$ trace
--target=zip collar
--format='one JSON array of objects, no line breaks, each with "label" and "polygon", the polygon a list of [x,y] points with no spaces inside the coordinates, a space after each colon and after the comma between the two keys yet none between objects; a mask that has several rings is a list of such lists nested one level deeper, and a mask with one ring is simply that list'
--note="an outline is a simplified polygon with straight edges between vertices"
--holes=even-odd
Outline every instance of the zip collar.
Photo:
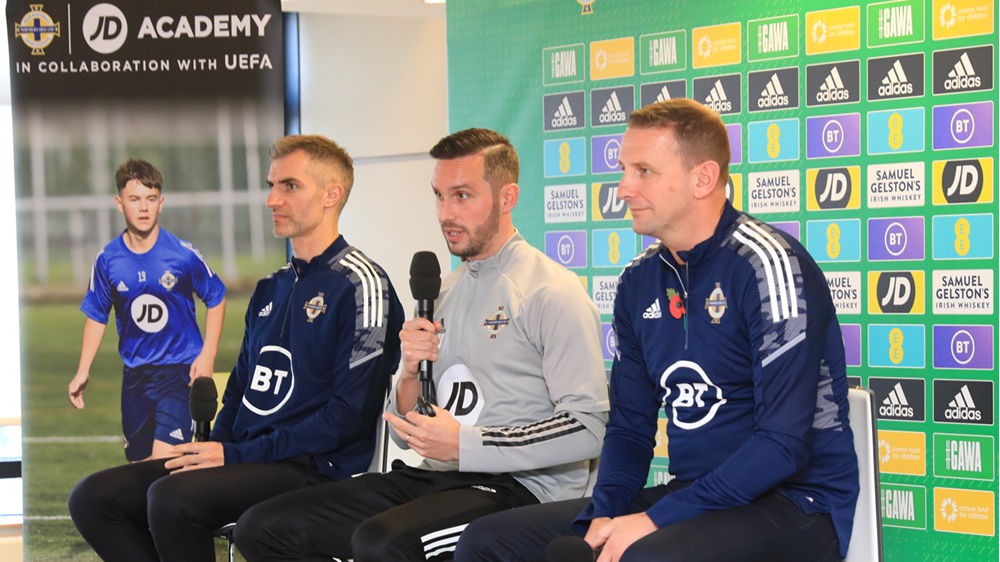
[{"label": "zip collar", "polygon": [[[696,245],[690,250],[677,252],[679,257],[688,265],[695,265],[709,258],[720,249],[732,230],[734,224],[741,214],[726,200],[723,212],[712,236]],[[663,256],[664,260],[673,265],[678,265],[671,252],[664,246]]]},{"label": "zip collar", "polygon": [[341,234],[337,239],[320,254],[309,261],[297,258],[293,255],[289,263],[296,279],[306,274],[312,269],[316,267],[326,266],[333,258],[349,245]]},{"label": "zip collar", "polygon": [[508,239],[497,253],[485,259],[481,260],[464,261],[463,265],[472,276],[477,278],[482,274],[492,271],[502,272],[507,270],[511,264],[518,260],[524,249],[525,241],[516,228],[514,234]]}]

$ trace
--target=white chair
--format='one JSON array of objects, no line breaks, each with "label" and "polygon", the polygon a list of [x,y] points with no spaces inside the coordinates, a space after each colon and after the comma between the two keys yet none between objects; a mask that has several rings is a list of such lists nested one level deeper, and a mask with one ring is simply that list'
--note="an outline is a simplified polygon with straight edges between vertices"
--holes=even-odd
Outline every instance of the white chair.
[{"label": "white chair", "polygon": [[859,468],[860,486],[851,539],[845,562],[883,562],[879,483],[878,446],[874,395],[871,390],[863,387],[849,388],[848,396],[849,406],[849,423],[853,432],[855,451],[858,458]]}]

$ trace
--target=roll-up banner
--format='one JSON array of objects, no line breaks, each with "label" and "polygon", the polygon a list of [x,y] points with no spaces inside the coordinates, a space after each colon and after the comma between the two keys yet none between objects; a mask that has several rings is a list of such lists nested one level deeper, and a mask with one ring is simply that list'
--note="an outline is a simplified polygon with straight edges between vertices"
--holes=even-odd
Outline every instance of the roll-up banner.
[{"label": "roll-up banner", "polygon": [[[93,470],[123,463],[119,401],[121,362],[114,351],[118,335],[110,328],[92,371],[85,410],[77,412],[66,399],[66,387],[76,371],[85,316],[78,309],[91,278],[91,264],[107,243],[122,233],[126,223],[115,207],[115,170],[128,157],[149,161],[162,172],[164,205],[158,224],[197,248],[235,296],[284,262],[284,243],[272,236],[265,200],[269,145],[283,134],[284,59],[282,14],[279,0],[136,0],[40,2],[9,0],[6,9],[12,91],[19,278],[22,303],[22,372],[26,515],[43,517],[46,533],[63,524],[72,535],[72,523],[57,520],[66,515],[65,499],[75,482]],[[224,372],[233,366],[240,330],[238,326],[234,344],[222,343],[215,367]],[[35,543],[28,531],[25,543],[30,550]]]},{"label": "roll-up banner", "polygon": [[[621,174],[616,158],[630,112],[659,100],[690,97],[720,113],[729,130],[732,155],[727,193],[733,205],[801,239],[824,271],[842,324],[851,381],[874,389],[877,402],[882,517],[886,560],[992,561],[997,559],[997,344],[996,52],[997,18],[995,0],[900,0],[865,3],[823,0],[777,2],[649,0],[528,0],[513,2],[448,1],[449,126],[452,131],[474,126],[496,129],[510,137],[521,157],[521,197],[513,218],[525,239],[579,275],[602,313],[608,368],[616,345],[610,317],[619,271],[653,240],[632,232],[628,207],[615,196]],[[663,483],[670,469],[663,413],[648,484]]]}]

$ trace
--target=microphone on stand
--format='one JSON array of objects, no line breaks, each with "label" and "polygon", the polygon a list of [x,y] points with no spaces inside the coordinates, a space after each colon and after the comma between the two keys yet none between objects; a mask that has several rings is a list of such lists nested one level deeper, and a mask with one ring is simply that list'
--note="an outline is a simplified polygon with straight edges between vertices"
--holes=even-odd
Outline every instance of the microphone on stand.
[{"label": "microphone on stand", "polygon": [[[433,323],[434,307],[434,302],[439,295],[441,283],[441,269],[436,254],[428,251],[422,251],[414,254],[410,268],[410,278],[409,282],[412,295],[417,303],[416,316],[427,319]],[[421,414],[431,417],[435,415],[431,406],[436,400],[432,377],[433,363],[425,360],[420,362],[418,376],[421,386],[421,393],[417,400],[417,409]]]},{"label": "microphone on stand", "polygon": [[190,414],[195,424],[193,435],[193,442],[209,442],[210,430],[210,423],[214,419],[218,405],[218,393],[214,380],[209,377],[198,377],[191,384],[189,403]]}]

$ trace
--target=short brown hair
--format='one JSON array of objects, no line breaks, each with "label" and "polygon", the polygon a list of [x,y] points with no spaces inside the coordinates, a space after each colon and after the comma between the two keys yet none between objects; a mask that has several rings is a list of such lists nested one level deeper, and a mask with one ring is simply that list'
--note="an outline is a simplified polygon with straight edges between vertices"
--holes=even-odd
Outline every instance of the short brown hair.
[{"label": "short brown hair", "polygon": [[652,104],[631,113],[628,126],[639,128],[665,128],[673,130],[678,147],[678,155],[684,165],[689,169],[708,160],[715,161],[720,167],[719,182],[723,186],[729,179],[728,166],[731,156],[729,140],[727,130],[718,113],[701,104],[687,98],[676,98]]},{"label": "short brown hair", "polygon": [[163,179],[162,173],[154,166],[148,162],[143,160],[130,158],[119,165],[115,175],[116,186],[119,193],[126,187],[129,181],[136,180],[151,189],[162,191]]},{"label": "short brown hair", "polygon": [[276,140],[270,150],[270,157],[274,160],[288,156],[297,151],[304,151],[310,159],[310,171],[318,182],[322,185],[330,183],[339,183],[345,191],[338,210],[342,210],[348,199],[354,180],[353,160],[346,150],[333,141],[321,135],[289,135]]},{"label": "short brown hair", "polygon": [[516,150],[507,138],[495,131],[479,128],[469,128],[444,137],[430,150],[430,156],[438,160],[450,160],[483,153],[484,159],[484,179],[489,183],[494,194],[504,185],[517,182],[519,178],[519,160]]}]

